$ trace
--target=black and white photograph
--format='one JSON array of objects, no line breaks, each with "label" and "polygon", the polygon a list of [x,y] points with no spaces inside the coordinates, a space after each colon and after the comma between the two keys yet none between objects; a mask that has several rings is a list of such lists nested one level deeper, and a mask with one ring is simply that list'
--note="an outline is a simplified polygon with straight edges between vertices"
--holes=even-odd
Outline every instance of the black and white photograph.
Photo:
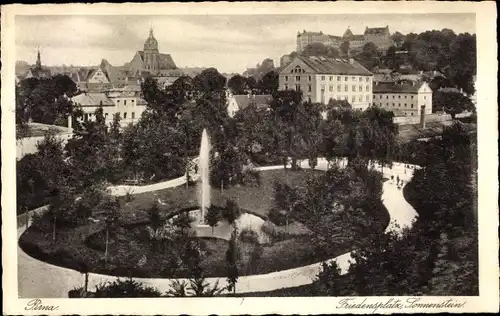
[{"label": "black and white photograph", "polygon": [[[498,257],[497,148],[496,78],[479,72],[479,40],[483,3],[470,4],[470,10],[411,10],[412,2],[398,12],[351,10],[335,11],[343,4],[315,4],[315,11],[286,11],[284,2],[255,12],[231,3],[212,4],[230,9],[205,11],[178,2],[179,12],[159,4],[109,5],[99,10],[92,5],[33,7],[23,14],[24,6],[2,7],[2,184],[12,189],[2,192],[3,262],[11,260],[11,298],[17,302],[10,313],[47,314],[78,313],[71,305],[84,303],[91,309],[95,298],[121,299],[154,298],[160,314],[170,314],[168,298],[223,298],[244,305],[246,315],[263,298],[284,298],[291,304],[316,304],[314,300],[337,299],[321,311],[367,313],[434,311],[459,312],[498,308],[498,258],[482,258],[492,251],[491,257]],[[496,43],[493,37],[488,62],[496,75]],[[113,308],[91,312],[127,314],[119,300]],[[147,313],[149,303],[135,303],[134,313]],[[495,153],[489,166],[482,157],[485,147]],[[190,300],[174,312],[188,314]],[[494,300],[482,306],[477,303],[483,296]],[[295,310],[274,308],[265,311],[279,313]],[[488,198],[478,199],[485,183]],[[203,312],[221,314],[222,310],[207,310]],[[8,149],[4,138],[11,137]],[[484,128],[481,140],[477,130]]]}]

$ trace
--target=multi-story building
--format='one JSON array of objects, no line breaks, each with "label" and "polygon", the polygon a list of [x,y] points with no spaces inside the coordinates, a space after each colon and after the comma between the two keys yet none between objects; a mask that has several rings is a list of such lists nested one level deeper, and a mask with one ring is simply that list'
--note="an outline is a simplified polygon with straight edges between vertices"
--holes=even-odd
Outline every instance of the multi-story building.
[{"label": "multi-story building", "polygon": [[83,120],[95,120],[95,112],[99,107],[103,107],[103,114],[105,118],[106,124],[110,124],[113,120],[114,115],[118,113],[121,119],[120,122],[121,126],[123,127],[131,123],[137,122],[146,108],[146,102],[140,96],[140,89],[132,86],[119,89],[111,89],[105,92],[84,92],[73,97],[72,100],[76,105],[82,108],[84,115]]},{"label": "multi-story building", "polygon": [[301,33],[297,32],[297,42],[296,49],[298,53],[302,52],[308,45],[315,43],[321,43],[328,47],[332,47],[338,50],[344,42],[349,42],[349,49],[350,53],[355,53],[360,52],[362,48],[365,44],[370,42],[375,44],[381,52],[387,51],[390,46],[394,45],[388,26],[385,27],[373,28],[365,28],[364,34],[354,34],[349,27],[345,32],[342,37],[326,34],[322,32],[306,32],[305,30]]},{"label": "multi-story building", "polygon": [[346,100],[351,104],[354,109],[359,109],[364,110],[372,104],[372,94],[373,74],[353,59],[343,59],[320,57],[309,57],[299,56],[293,60],[290,64],[281,70],[279,74],[279,90],[291,90],[302,91],[304,99],[314,103],[328,104],[330,100]]},{"label": "multi-story building", "polygon": [[410,83],[400,82],[378,82],[373,85],[373,105],[380,107],[393,112],[397,116],[419,116],[421,107],[425,105],[425,115],[432,114],[432,91],[428,84],[424,82],[414,82]]}]

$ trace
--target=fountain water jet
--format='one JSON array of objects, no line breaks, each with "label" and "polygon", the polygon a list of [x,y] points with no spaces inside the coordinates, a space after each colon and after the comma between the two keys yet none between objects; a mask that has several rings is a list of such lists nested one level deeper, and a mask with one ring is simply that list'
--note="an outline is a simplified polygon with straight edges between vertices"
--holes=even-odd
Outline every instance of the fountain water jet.
[{"label": "fountain water jet", "polygon": [[201,208],[200,212],[201,214],[198,225],[205,225],[205,212],[208,207],[210,207],[210,188],[209,177],[210,149],[210,141],[206,129],[204,129],[202,134],[198,166],[201,184],[198,196],[199,204]]}]

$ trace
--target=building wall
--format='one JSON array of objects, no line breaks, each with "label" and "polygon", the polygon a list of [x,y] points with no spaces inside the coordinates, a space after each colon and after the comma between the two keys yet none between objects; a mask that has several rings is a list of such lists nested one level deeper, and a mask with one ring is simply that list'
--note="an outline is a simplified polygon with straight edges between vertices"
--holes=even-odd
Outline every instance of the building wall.
[{"label": "building wall", "polygon": [[299,88],[303,93],[304,99],[309,100],[314,103],[319,103],[328,104],[330,99],[337,100],[346,100],[356,109],[366,110],[372,103],[373,76],[354,76],[327,74],[307,74],[283,73],[279,75],[279,90],[296,90]]},{"label": "building wall", "polygon": [[374,93],[373,100],[373,104],[382,108],[392,111],[396,110],[400,111],[406,116],[419,116],[420,110],[418,104],[419,104],[418,93]]},{"label": "building wall", "polygon": [[104,72],[100,69],[99,69],[88,79],[88,83],[109,83],[109,81]]}]

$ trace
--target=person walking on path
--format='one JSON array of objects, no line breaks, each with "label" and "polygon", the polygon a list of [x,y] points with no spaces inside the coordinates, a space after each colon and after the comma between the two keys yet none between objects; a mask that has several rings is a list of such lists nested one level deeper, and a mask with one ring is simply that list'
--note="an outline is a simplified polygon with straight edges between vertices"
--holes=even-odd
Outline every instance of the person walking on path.
[{"label": "person walking on path", "polygon": [[394,175],[391,175],[391,183],[394,183]]},{"label": "person walking on path", "polygon": [[397,177],[397,181],[396,179],[397,183],[398,185],[400,180],[399,176],[398,174]]}]

